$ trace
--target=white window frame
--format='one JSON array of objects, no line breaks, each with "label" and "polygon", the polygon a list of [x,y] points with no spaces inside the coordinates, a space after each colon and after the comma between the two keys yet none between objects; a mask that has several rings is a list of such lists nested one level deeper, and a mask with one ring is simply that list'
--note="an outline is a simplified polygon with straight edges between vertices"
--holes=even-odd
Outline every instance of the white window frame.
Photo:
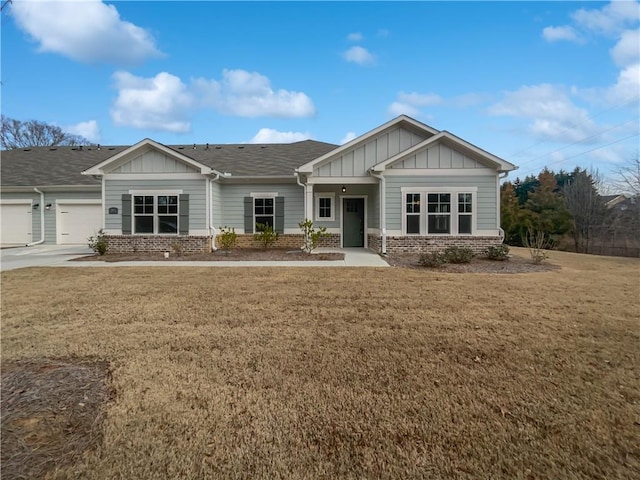
[{"label": "white window frame", "polygon": [[[476,235],[477,227],[478,191],[478,187],[401,187],[401,208],[402,216],[401,227],[403,236],[416,236],[419,234],[408,234],[406,222],[406,195],[412,193],[421,195],[420,230],[420,236],[472,236]],[[451,195],[450,228],[450,233],[428,233],[428,203],[427,201],[429,193],[438,194],[445,193]],[[458,194],[471,194],[471,233],[458,234],[459,228]]]},{"label": "white window frame", "polygon": [[257,222],[256,220],[258,216],[264,217],[269,216],[264,214],[258,215],[256,213],[256,200],[260,199],[263,200],[268,200],[268,199],[272,200],[273,205],[272,206],[273,210],[272,217],[273,218],[271,227],[275,232],[276,205],[276,201],[275,203],[276,196],[252,196],[253,200],[253,228],[254,232],[258,232],[257,226]]},{"label": "white window frame", "polygon": [[[180,231],[180,195],[184,192],[181,190],[130,190],[129,193],[131,196],[131,230],[133,235],[178,236]],[[175,215],[177,220],[176,227],[176,233],[159,233],[158,230],[160,216],[175,216],[172,214],[158,214],[158,196],[177,196],[177,212]],[[153,196],[153,214],[135,214],[135,196]],[[136,216],[153,216],[153,233],[137,233],[135,227],[135,220]]]},{"label": "white window frame", "polygon": [[[422,235],[423,230],[424,230],[423,226],[424,196],[423,194],[419,192],[408,191],[402,193],[403,209],[403,232],[408,236],[417,236]],[[407,213],[407,195],[419,195],[420,213]],[[419,233],[407,233],[407,216],[410,215],[419,217]]]},{"label": "white window frame", "polygon": [[[324,221],[326,222],[335,221],[335,211],[336,207],[335,198],[335,193],[331,192],[321,192],[314,194],[315,198],[315,210],[314,212],[316,221]],[[320,217],[320,199],[329,199],[331,202],[331,215],[328,217]]]}]

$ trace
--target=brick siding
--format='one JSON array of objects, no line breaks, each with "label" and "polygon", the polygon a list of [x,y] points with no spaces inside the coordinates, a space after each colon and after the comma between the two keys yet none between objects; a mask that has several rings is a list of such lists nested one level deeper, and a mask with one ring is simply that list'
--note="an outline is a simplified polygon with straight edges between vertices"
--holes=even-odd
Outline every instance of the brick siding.
[{"label": "brick siding", "polygon": [[[479,237],[465,236],[387,236],[387,253],[410,253],[423,252],[428,253],[437,251],[441,251],[450,246],[468,247],[478,254],[483,253],[489,246],[502,244],[502,239],[498,236],[483,236]],[[381,246],[381,240],[379,236],[369,235],[369,248],[379,253]]]},{"label": "brick siding", "polygon": [[[276,242],[274,243],[273,248],[284,248],[298,250],[304,245],[304,239],[302,234],[280,234]],[[260,248],[261,244],[255,240],[253,234],[237,234],[237,244],[236,248]],[[318,247],[340,247],[340,234],[330,234],[325,237],[321,238]]]},{"label": "brick siding", "polygon": [[183,253],[199,253],[211,251],[211,237],[205,236],[156,236],[152,235],[148,236],[142,235],[109,235],[105,237],[108,243],[108,251],[112,253],[151,252],[174,252],[174,245],[178,246]]}]

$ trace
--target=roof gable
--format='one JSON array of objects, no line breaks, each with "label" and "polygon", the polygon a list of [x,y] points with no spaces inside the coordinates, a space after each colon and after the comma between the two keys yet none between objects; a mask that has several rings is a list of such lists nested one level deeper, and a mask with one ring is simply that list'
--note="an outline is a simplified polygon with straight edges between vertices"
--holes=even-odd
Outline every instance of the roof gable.
[{"label": "roof gable", "polygon": [[102,175],[108,173],[175,173],[179,171],[186,172],[195,172],[203,174],[209,174],[213,172],[211,168],[196,161],[189,157],[166,146],[147,138],[82,172],[83,175]]},{"label": "roof gable", "polygon": [[[446,131],[443,131],[390,158],[373,166],[372,171],[381,172],[389,168],[470,168],[487,167],[502,172],[514,171],[516,166]],[[435,148],[441,146],[445,148]],[[422,162],[427,162],[423,166]]]},{"label": "roof gable", "polygon": [[327,153],[299,167],[297,172],[323,176],[364,176],[369,168],[387,159],[437,133],[438,131],[405,115],[401,115],[386,123]]}]

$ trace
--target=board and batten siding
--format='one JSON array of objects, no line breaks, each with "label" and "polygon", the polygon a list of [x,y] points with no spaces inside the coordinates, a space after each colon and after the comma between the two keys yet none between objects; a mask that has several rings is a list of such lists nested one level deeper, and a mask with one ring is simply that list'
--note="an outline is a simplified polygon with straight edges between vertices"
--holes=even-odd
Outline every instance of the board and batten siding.
[{"label": "board and batten siding", "polygon": [[445,145],[438,143],[392,164],[387,168],[400,169],[466,169],[487,168],[485,165],[469,157],[464,155]]},{"label": "board and batten siding", "polygon": [[[361,195],[367,197],[367,228],[379,228],[379,185],[375,184],[358,184],[347,186],[347,192],[341,193],[341,185],[314,185],[314,204],[313,208],[314,216],[314,226],[321,227],[325,227],[329,229],[339,229],[341,224],[342,209],[341,211],[342,197],[357,196]],[[334,209],[334,221],[329,221],[315,218],[316,210],[316,194],[333,193],[335,202]]]},{"label": "board and batten siding", "polygon": [[[101,193],[97,191],[50,192],[49,192],[44,191],[44,203],[40,205],[41,201],[40,195],[34,192],[12,192],[2,193],[1,200],[9,200],[20,199],[31,200],[31,204],[40,204],[38,209],[32,211],[32,229],[31,242],[38,242],[41,238],[41,209],[44,214],[44,225],[45,231],[44,239],[46,244],[56,244],[57,240],[56,215],[56,202],[61,199],[66,200],[101,200]],[[47,211],[45,207],[48,203],[53,206]]]},{"label": "board and batten siding", "polygon": [[498,226],[497,211],[497,200],[496,173],[486,175],[470,176],[466,177],[462,175],[423,177],[418,178],[410,176],[386,176],[386,209],[387,229],[400,231],[402,227],[402,195],[401,188],[416,187],[429,187],[433,188],[452,187],[458,188],[471,187],[477,187],[476,208],[477,230],[496,230]]},{"label": "board and batten siding", "polygon": [[199,171],[193,167],[177,160],[159,151],[152,149],[137,156],[113,169],[108,173],[199,173]]},{"label": "board and batten siding", "polygon": [[221,184],[222,212],[222,226],[226,226],[240,231],[244,231],[244,198],[249,197],[251,193],[266,192],[277,192],[278,197],[285,197],[284,208],[284,224],[285,232],[288,230],[300,230],[298,225],[304,218],[304,201],[303,188],[296,184]]},{"label": "board and batten siding", "polygon": [[[167,190],[182,190],[183,194],[189,194],[189,230],[206,230],[206,190],[208,183],[205,179],[183,180],[168,179],[164,180],[123,180],[110,178],[105,181],[105,226],[107,230],[122,230],[122,194],[128,194],[132,190],[162,191]],[[107,214],[111,207],[118,208],[118,214]]]},{"label": "board and batten siding", "polygon": [[323,177],[352,177],[366,176],[369,168],[417,144],[426,139],[426,135],[417,133],[403,128],[396,127],[379,135],[363,144],[343,152],[340,156],[314,168],[313,175]]}]

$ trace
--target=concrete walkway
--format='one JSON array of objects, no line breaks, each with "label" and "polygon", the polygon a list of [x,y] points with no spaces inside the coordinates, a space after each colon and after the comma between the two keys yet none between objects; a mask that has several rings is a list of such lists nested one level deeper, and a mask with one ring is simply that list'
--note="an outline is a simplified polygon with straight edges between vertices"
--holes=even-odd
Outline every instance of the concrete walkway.
[{"label": "concrete walkway", "polygon": [[358,248],[335,249],[329,248],[317,249],[318,253],[337,252],[346,254],[344,260],[328,261],[134,261],[114,262],[92,261],[73,262],[67,260],[92,253],[86,246],[72,246],[68,247],[52,245],[6,249],[1,250],[0,271],[37,266],[72,267],[193,267],[322,267],[386,267],[390,266],[379,255],[369,250]]}]

